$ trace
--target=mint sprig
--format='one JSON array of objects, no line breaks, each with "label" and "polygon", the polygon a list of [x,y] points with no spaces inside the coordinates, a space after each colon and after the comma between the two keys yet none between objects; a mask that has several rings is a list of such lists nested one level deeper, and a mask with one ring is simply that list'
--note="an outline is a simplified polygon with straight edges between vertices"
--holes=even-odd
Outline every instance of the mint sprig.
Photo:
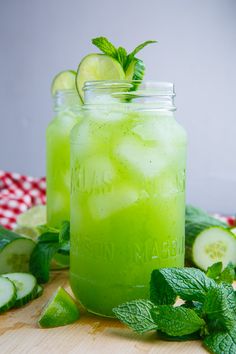
[{"label": "mint sprig", "polygon": [[[232,264],[222,270],[222,264],[214,264],[207,272],[208,276],[198,269],[192,268],[164,268],[153,271],[150,284],[150,295],[151,301],[145,300],[137,300],[119,306],[113,310],[118,318],[129,326],[134,330],[142,333],[151,330],[157,330],[159,337],[166,340],[174,340],[179,341],[202,338],[204,345],[208,348],[211,353],[220,354],[229,354],[236,353],[236,294],[230,282],[232,279]],[[173,305],[174,300],[177,295],[185,301],[183,305],[177,306]]]},{"label": "mint sprig", "polygon": [[208,268],[206,274],[209,277],[213,279],[218,283],[225,282],[231,284],[232,284],[233,281],[235,277],[235,271],[234,267],[232,263],[229,263],[223,270],[223,264],[222,262],[219,262],[215,263],[209,267]]},{"label": "mint sprig", "polygon": [[98,48],[105,54],[115,59],[120,63],[124,70],[125,73],[131,63],[135,58],[136,54],[149,44],[155,43],[158,41],[153,40],[149,40],[142,43],[137,46],[133,51],[128,54],[124,47],[120,47],[116,48],[106,37],[99,37],[92,39],[92,43]]},{"label": "mint sprig", "polygon": [[62,224],[60,229],[55,229],[44,225],[41,227],[42,233],[38,238],[38,241],[31,255],[30,262],[30,271],[37,279],[39,283],[45,283],[49,280],[49,276],[51,261],[53,257],[57,252],[63,254],[68,255],[70,251],[70,224],[68,221],[64,221]]}]

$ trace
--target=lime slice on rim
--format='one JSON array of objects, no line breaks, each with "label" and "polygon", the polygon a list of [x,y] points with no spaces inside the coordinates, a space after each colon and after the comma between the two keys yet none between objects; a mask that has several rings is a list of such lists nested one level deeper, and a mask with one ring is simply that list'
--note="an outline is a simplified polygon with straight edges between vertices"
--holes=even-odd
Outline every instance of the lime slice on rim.
[{"label": "lime slice on rim", "polygon": [[54,78],[51,85],[51,93],[53,97],[55,95],[57,91],[66,90],[76,90],[75,81],[76,76],[76,72],[72,70],[66,70],[68,71],[63,71],[57,74]]},{"label": "lime slice on rim", "polygon": [[89,54],[83,58],[78,67],[76,78],[76,86],[79,94],[82,100],[84,99],[83,86],[86,81],[105,80],[125,80],[125,74],[123,69],[119,62],[111,57],[103,54]]},{"label": "lime slice on rim", "polygon": [[59,287],[52,297],[46,305],[42,312],[40,317],[38,323],[41,328],[46,328],[62,326],[72,323],[79,319],[80,315],[79,310],[73,298],[66,292],[64,288]]}]

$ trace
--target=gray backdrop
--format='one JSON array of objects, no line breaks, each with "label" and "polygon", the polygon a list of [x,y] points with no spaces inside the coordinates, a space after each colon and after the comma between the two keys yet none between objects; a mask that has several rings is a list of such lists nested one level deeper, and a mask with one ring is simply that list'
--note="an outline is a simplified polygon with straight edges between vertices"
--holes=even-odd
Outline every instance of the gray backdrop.
[{"label": "gray backdrop", "polygon": [[0,111],[1,125],[0,148],[0,169],[19,172],[37,176],[45,175],[45,129],[52,117],[50,91],[50,83],[55,73],[68,68],[75,69],[83,56],[95,50],[89,40],[97,35],[105,35],[116,44],[131,49],[140,42],[149,39],[157,39],[160,44],[147,47],[140,55],[147,65],[147,79],[169,81],[173,81],[176,85],[177,97],[176,102],[178,107],[177,118],[186,129],[189,137],[188,162],[187,200],[208,210],[235,213],[236,191],[235,159],[236,143],[236,115],[235,111],[236,75],[236,0],[98,0],[0,0]]}]

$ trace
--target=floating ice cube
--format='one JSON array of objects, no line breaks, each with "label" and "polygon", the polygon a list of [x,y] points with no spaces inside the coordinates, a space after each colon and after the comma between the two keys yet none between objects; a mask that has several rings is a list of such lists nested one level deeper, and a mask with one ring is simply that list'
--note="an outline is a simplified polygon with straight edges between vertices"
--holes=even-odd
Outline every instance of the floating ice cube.
[{"label": "floating ice cube", "polygon": [[89,207],[92,215],[94,219],[104,219],[119,211],[128,207],[135,203],[138,199],[138,192],[131,186],[124,185],[119,187],[107,193],[94,195],[89,198]]},{"label": "floating ice cube", "polygon": [[118,158],[126,167],[142,174],[142,176],[148,178],[152,178],[158,175],[167,165],[168,161],[165,155],[164,151],[157,147],[150,147],[146,146],[140,142],[134,137],[125,137],[117,147],[115,153]]},{"label": "floating ice cube", "polygon": [[79,188],[83,191],[88,192],[94,190],[98,190],[105,189],[114,179],[116,174],[115,169],[112,163],[108,157],[100,155],[96,155],[86,159],[80,166],[78,173],[78,177],[79,181],[78,180]]},{"label": "floating ice cube", "polygon": [[186,140],[186,135],[183,129],[173,118],[171,114],[166,114],[162,113],[154,116],[147,116],[145,120],[136,121],[134,127],[133,125],[132,131],[138,136],[145,142],[149,142],[151,141],[156,142],[157,146],[159,144],[169,147],[171,143],[172,144],[185,144]]}]

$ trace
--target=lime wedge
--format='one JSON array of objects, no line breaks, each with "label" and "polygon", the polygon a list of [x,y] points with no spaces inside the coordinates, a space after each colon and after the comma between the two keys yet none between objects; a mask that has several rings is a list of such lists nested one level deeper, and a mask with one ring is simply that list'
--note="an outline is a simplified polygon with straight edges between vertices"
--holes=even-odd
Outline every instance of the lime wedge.
[{"label": "lime wedge", "polygon": [[68,71],[63,71],[56,75],[53,80],[51,86],[51,93],[53,97],[55,95],[57,91],[64,90],[75,90],[76,88],[75,84],[76,72],[71,70],[66,70]]},{"label": "lime wedge", "polygon": [[80,63],[78,67],[76,78],[76,86],[79,94],[82,100],[84,99],[83,86],[86,81],[103,80],[125,80],[125,74],[123,69],[119,62],[111,57],[103,54],[91,54],[84,57]]},{"label": "lime wedge", "polygon": [[46,305],[42,312],[40,317],[38,323],[41,328],[46,328],[62,326],[72,323],[79,319],[80,315],[79,310],[73,298],[60,286]]},{"label": "lime wedge", "polygon": [[27,228],[34,228],[38,225],[41,225],[46,223],[46,206],[44,205],[38,205],[33,207],[32,207],[23,213],[18,216],[16,222],[17,220],[17,225],[18,227]]},{"label": "lime wedge", "polygon": [[16,221],[17,225],[14,231],[19,234],[30,238],[34,240],[36,240],[40,233],[37,229],[37,226],[46,223],[46,206],[44,205],[39,205],[31,208],[26,211],[18,216]]}]

